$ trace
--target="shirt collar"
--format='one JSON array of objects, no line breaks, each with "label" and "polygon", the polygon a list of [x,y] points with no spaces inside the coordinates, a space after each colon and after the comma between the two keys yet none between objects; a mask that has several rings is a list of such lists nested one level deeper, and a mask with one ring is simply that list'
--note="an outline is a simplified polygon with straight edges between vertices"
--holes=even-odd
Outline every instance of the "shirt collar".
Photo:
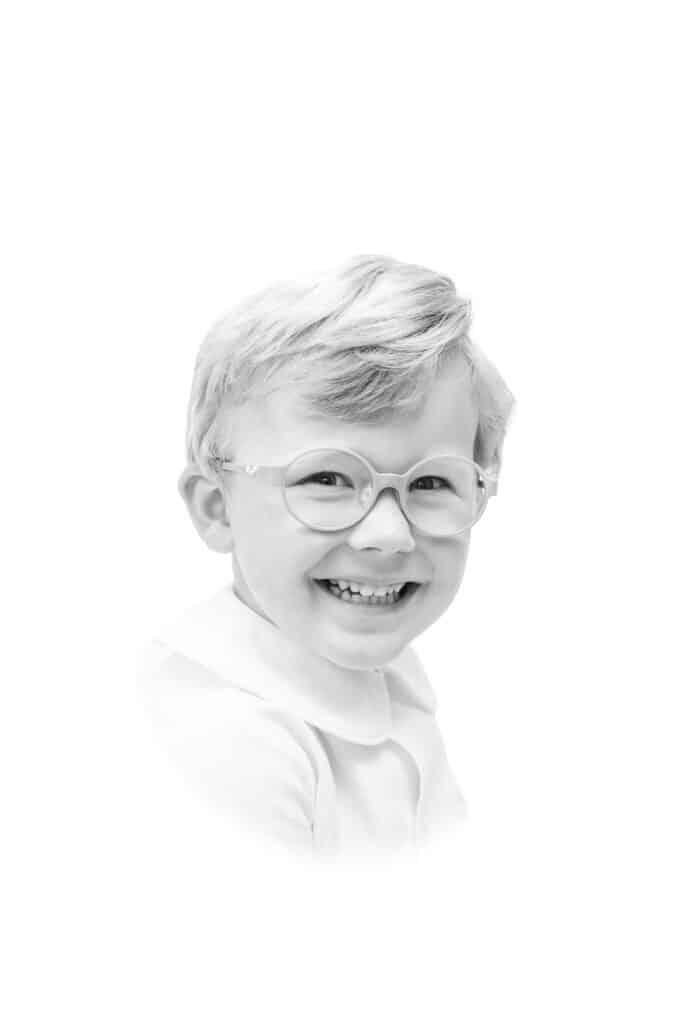
[{"label": "shirt collar", "polygon": [[392,735],[392,702],[397,701],[430,713],[436,709],[436,698],[416,653],[409,647],[381,669],[354,670],[339,666],[291,639],[276,626],[256,613],[236,596],[231,586],[227,586],[208,600],[192,608],[178,620],[158,633],[156,638],[167,647],[206,667],[239,688],[251,692],[296,715],[310,724],[344,739],[367,744],[381,742]]}]

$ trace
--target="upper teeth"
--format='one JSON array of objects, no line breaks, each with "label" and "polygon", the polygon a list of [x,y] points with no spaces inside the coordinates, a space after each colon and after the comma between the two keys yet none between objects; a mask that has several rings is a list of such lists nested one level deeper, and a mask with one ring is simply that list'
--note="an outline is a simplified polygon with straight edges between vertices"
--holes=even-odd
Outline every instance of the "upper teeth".
[{"label": "upper teeth", "polygon": [[390,593],[395,593],[399,591],[404,584],[402,583],[379,587],[372,587],[368,585],[345,580],[335,580],[331,579],[329,582],[335,584],[341,589],[349,589],[351,592],[360,594],[362,596],[384,596]]}]

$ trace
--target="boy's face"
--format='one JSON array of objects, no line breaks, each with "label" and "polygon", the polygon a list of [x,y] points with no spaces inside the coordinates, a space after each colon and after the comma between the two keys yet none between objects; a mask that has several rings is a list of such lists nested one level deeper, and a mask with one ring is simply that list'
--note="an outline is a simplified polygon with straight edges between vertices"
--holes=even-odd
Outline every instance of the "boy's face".
[{"label": "boy's face", "polygon": [[[281,629],[285,634],[340,666],[356,669],[379,668],[400,654],[407,644],[439,618],[452,602],[464,574],[470,532],[447,538],[427,536],[407,522],[394,491],[384,490],[363,520],[351,527],[333,532],[321,532],[300,523],[288,511],[279,488],[262,474],[224,473],[224,520],[232,551],[236,594],[251,608]],[[477,415],[463,361],[454,359],[441,370],[436,383],[421,412],[400,412],[377,424],[351,424],[318,415],[313,417],[301,398],[301,389],[290,385],[266,397],[251,401],[233,413],[232,460],[240,464],[282,464],[302,449],[325,447],[350,449],[365,457],[378,472],[402,473],[427,456],[449,452],[472,459]],[[421,584],[410,597],[391,606],[362,604],[342,600],[314,581],[322,579],[347,580],[416,581]]]}]

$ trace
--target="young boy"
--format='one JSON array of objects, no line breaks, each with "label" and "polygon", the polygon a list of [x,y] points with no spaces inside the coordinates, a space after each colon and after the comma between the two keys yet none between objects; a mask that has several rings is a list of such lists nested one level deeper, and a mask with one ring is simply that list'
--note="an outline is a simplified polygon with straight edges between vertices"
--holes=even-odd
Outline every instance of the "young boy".
[{"label": "young boy", "polygon": [[417,266],[367,255],[310,282],[278,285],[243,303],[214,327],[199,350],[189,408],[186,466],[178,485],[198,533],[213,551],[231,555],[233,582],[159,634],[142,683],[148,707],[185,774],[215,803],[254,832],[315,855],[414,849],[461,817],[464,804],[450,772],[436,720],[434,694],[410,642],[447,611],[463,577],[471,530],[495,489],[512,398],[501,377],[469,340],[470,309],[448,278]]}]

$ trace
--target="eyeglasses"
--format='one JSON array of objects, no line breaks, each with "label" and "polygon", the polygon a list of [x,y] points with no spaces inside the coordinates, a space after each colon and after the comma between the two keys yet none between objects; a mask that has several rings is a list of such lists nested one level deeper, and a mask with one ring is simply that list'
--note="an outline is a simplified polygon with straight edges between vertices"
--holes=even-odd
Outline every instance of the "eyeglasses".
[{"label": "eyeglasses", "polygon": [[345,449],[319,448],[298,453],[287,465],[265,465],[236,464],[219,457],[211,457],[210,464],[218,471],[243,472],[249,475],[261,473],[281,488],[285,504],[291,515],[304,525],[320,531],[332,531],[346,529],[360,522],[374,505],[380,493],[388,487],[397,493],[402,511],[408,520],[423,533],[440,537],[453,536],[468,530],[482,516],[489,497],[496,493],[497,480],[468,458],[446,454],[433,456],[419,462],[404,474],[379,473],[358,453]]}]

